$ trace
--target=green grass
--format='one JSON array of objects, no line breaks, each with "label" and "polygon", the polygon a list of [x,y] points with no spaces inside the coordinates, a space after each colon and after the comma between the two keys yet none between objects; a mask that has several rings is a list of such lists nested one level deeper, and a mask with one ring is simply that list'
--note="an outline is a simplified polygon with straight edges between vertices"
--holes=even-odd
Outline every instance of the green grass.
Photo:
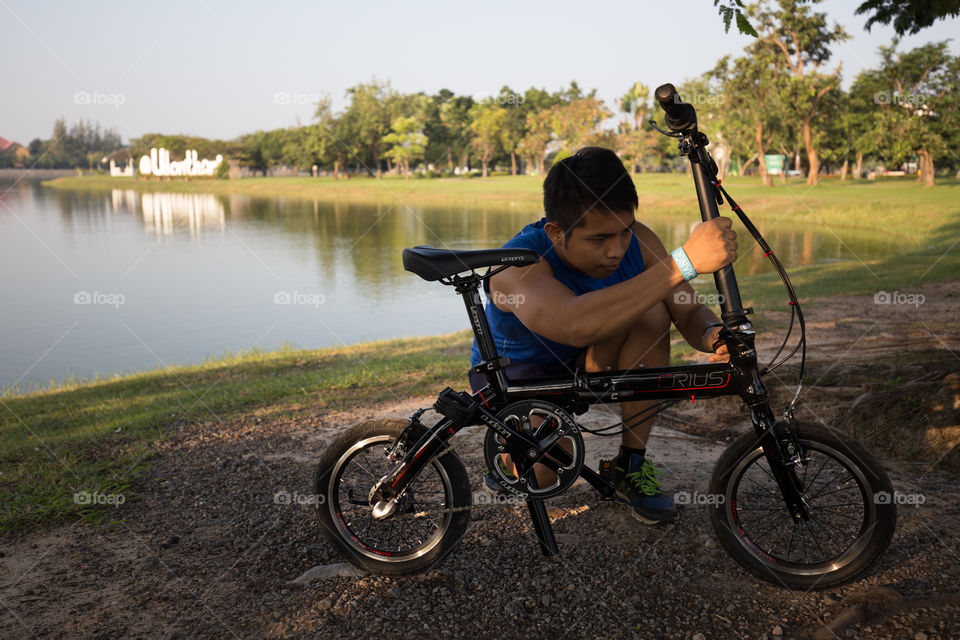
[{"label": "green grass", "polygon": [[[542,208],[542,176],[511,176],[465,179],[455,178],[407,180],[391,176],[379,180],[365,177],[337,180],[330,178],[289,177],[250,178],[235,180],[194,179],[190,180],[125,179],[104,176],[59,177],[42,184],[55,188],[81,190],[129,189],[141,191],[167,191],[334,200],[371,201],[401,201],[406,203],[522,206],[537,209]],[[785,185],[764,188],[756,178],[728,177],[723,184],[751,216],[765,217],[787,215],[791,220],[826,223],[843,228],[886,229],[917,236],[936,231],[940,214],[947,208],[956,215],[960,210],[960,180],[941,178],[935,188],[925,188],[912,179],[887,179],[874,182],[826,179],[811,189],[802,178],[790,178]],[[686,174],[637,174],[635,181],[640,201],[639,218],[649,211],[697,213],[696,200],[691,178]],[[898,228],[908,221],[910,228]]]},{"label": "green grass", "polygon": [[465,388],[471,334],[465,331],[443,336],[374,342],[360,345],[312,350],[287,349],[227,356],[196,365],[172,367],[91,382],[64,385],[22,395],[5,394],[0,405],[0,532],[22,531],[75,518],[98,522],[108,511],[74,503],[74,492],[120,493],[132,500],[129,488],[137,473],[148,467],[158,442],[179,424],[208,422],[228,424],[238,417],[272,418],[317,408],[334,410],[438,392],[444,385]]}]

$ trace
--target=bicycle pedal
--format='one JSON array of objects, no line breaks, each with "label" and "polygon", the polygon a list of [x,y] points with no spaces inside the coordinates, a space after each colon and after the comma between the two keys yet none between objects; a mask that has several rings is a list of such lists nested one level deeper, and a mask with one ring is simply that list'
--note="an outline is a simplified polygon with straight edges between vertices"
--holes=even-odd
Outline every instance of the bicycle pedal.
[{"label": "bicycle pedal", "polygon": [[[604,479],[612,484],[615,484],[615,476],[614,459],[605,459],[601,458],[599,462],[598,474]],[[601,494],[601,499],[607,501],[614,499],[615,494],[612,493],[608,496]]]}]

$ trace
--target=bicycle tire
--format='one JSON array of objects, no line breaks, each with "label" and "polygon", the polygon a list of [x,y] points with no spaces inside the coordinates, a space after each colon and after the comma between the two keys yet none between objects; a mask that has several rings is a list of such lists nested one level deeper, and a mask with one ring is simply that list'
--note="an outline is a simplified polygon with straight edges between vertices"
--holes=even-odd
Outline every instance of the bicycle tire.
[{"label": "bicycle tire", "polygon": [[[376,521],[370,516],[362,533],[357,523],[365,519],[364,510],[371,511],[369,504],[363,505],[375,480],[385,474],[390,463],[384,454],[408,425],[407,419],[375,419],[362,422],[346,430],[323,453],[315,475],[318,520],[326,537],[350,563],[358,567],[380,575],[403,575],[422,572],[437,564],[451,552],[465,532],[470,521],[471,491],[467,472],[455,452],[448,452],[438,457],[424,469],[408,490],[411,512],[419,505],[415,497],[416,491],[431,474],[435,474],[443,493],[442,502],[435,507],[443,515],[442,524],[432,531],[422,544],[405,550],[378,547],[369,540],[369,529],[380,530],[384,527],[391,527],[395,535],[402,536],[404,526],[411,531],[417,516],[411,513],[400,514],[383,521]],[[344,476],[351,462],[361,457],[370,464],[382,464],[379,470],[375,469],[362,488],[361,500],[350,498],[350,488],[344,493]],[[345,500],[353,508],[348,515],[343,512]],[[421,430],[413,436],[414,440],[422,434]],[[410,521],[397,519],[409,515]]]},{"label": "bicycle tire", "polygon": [[[851,581],[871,568],[888,546],[895,530],[896,512],[891,484],[883,468],[860,444],[817,425],[800,424],[797,435],[809,458],[801,480],[812,518],[804,523],[794,524],[766,464],[757,436],[751,432],[734,441],[720,457],[713,471],[709,491],[712,496],[724,496],[710,504],[711,521],[722,545],[739,564],[767,582],[790,588],[820,589]],[[799,531],[801,541],[807,537],[813,540],[822,558],[816,562],[807,561],[806,548],[798,562],[791,548]],[[770,525],[765,518],[782,517],[786,522],[785,528],[761,544],[760,526]],[[790,544],[785,557],[772,547],[788,532]],[[831,461],[834,475],[820,487],[816,482]],[[768,481],[760,474],[749,478],[752,467],[770,476]],[[775,504],[778,497],[780,507],[743,507],[749,505]],[[828,556],[828,545],[839,547],[841,551]],[[817,526],[828,535],[821,539],[816,536]],[[853,506],[842,516],[840,506]],[[761,513],[746,514],[751,509]],[[850,544],[844,547],[849,536]]]}]

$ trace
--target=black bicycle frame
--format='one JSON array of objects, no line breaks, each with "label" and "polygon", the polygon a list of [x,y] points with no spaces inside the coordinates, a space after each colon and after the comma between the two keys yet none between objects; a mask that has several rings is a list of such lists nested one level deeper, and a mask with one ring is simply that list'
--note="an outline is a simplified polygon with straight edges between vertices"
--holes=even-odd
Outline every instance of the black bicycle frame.
[{"label": "black bicycle frame", "polygon": [[[597,372],[574,371],[571,376],[555,376],[509,381],[502,370],[510,362],[497,353],[479,292],[486,275],[455,276],[450,280],[463,299],[483,361],[472,370],[486,375],[487,386],[471,394],[445,389],[434,406],[444,417],[415,442],[407,442],[408,449],[393,472],[378,483],[372,495],[382,501],[396,501],[424,467],[465,426],[484,425],[494,429],[512,446],[529,453],[528,457],[555,469],[536,440],[498,419],[496,414],[509,405],[520,400],[543,399],[577,415],[585,412],[590,404],[623,402],[652,399],[705,398],[738,394],[750,410],[752,424],[790,513],[796,521],[808,519],[799,481],[791,469],[802,461],[803,453],[789,424],[777,423],[759,372],[754,344],[756,334],[746,317],[750,310],[743,308],[732,264],[713,274],[720,295],[723,326],[719,335],[730,353],[730,362]],[[689,159],[703,221],[718,217],[717,195],[710,179],[717,171],[705,149],[706,137],[694,130],[680,137],[680,149]],[[542,500],[527,500],[544,555],[558,553]],[[609,482],[594,471],[583,466],[580,475],[608,498],[614,491]],[[516,460],[521,471],[532,465]],[[553,449],[550,454],[561,458],[563,453]],[[417,423],[419,413],[410,420]]]}]

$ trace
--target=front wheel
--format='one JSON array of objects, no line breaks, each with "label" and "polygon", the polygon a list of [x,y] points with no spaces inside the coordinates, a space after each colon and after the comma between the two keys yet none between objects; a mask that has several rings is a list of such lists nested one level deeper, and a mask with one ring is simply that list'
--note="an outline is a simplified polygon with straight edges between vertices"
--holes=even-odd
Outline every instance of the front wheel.
[{"label": "front wheel", "polygon": [[[389,461],[387,453],[410,422],[404,419],[377,419],[363,422],[348,429],[329,446],[322,456],[315,478],[318,519],[326,536],[352,564],[380,575],[399,575],[422,572],[441,560],[454,548],[469,524],[472,499],[467,472],[455,452],[448,452],[434,459],[409,486],[394,514],[385,519],[374,519],[369,499],[371,488],[394,469],[395,463]],[[424,433],[422,428],[412,435],[409,442],[415,442]]]},{"label": "front wheel", "polygon": [[891,484],[885,472],[875,459],[854,440],[840,437],[821,426],[802,424],[797,427],[798,438],[806,454],[806,464],[795,468],[810,518],[795,524],[772,474],[756,435],[752,431],[732,443],[719,459],[711,478],[710,493],[718,498],[711,504],[711,520],[722,545],[743,566],[767,581],[792,588],[822,588],[851,580],[871,567],[885,550],[893,535],[896,517]]}]

